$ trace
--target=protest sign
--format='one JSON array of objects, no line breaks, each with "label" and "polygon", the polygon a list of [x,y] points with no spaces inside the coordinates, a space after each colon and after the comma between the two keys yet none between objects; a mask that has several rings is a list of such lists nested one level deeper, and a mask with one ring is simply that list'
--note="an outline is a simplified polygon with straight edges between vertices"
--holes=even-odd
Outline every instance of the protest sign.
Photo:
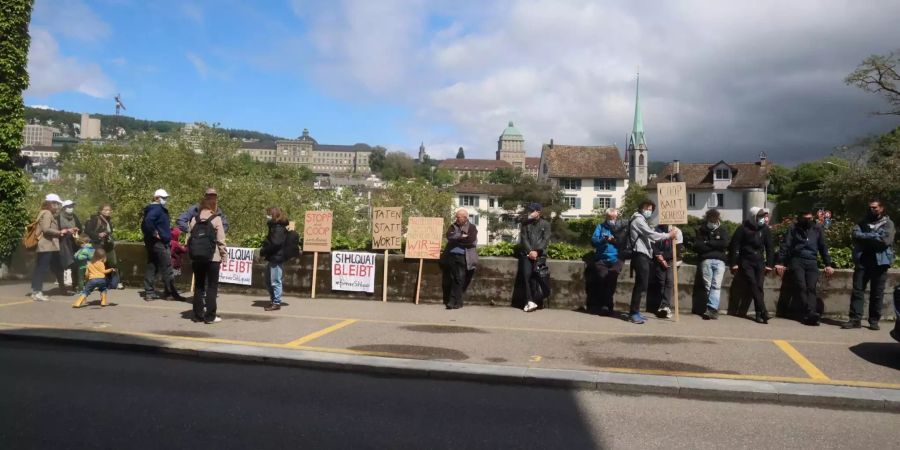
[{"label": "protest sign", "polygon": [[659,224],[688,224],[687,211],[687,203],[686,186],[684,182],[672,182],[670,183],[657,183],[657,195],[659,211]]},{"label": "protest sign", "polygon": [[440,250],[444,231],[443,226],[444,222],[442,218],[418,217],[409,217],[405,255],[406,258],[424,259],[440,259]]},{"label": "protest sign", "polygon": [[374,253],[352,252],[336,251],[332,253],[332,266],[331,270],[332,290],[352,291],[374,293],[375,267],[376,256]]},{"label": "protest sign", "polygon": [[306,211],[305,213],[303,250],[307,252],[331,252],[332,226],[333,215],[331,211]]},{"label": "protest sign", "polygon": [[372,249],[385,250],[400,249],[402,237],[402,207],[379,207],[373,209]]},{"label": "protest sign", "polygon": [[254,249],[250,248],[227,247],[228,257],[226,261],[221,263],[219,275],[219,282],[222,283],[246,285],[252,285],[252,277]]}]

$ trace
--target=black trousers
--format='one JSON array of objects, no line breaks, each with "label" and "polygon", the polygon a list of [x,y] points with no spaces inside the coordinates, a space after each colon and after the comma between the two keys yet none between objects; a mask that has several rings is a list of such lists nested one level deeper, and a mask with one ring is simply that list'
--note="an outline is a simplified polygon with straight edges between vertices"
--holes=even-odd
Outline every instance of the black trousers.
[{"label": "black trousers", "polygon": [[640,307],[642,298],[648,289],[650,270],[650,257],[641,253],[635,253],[631,261],[632,269],[635,275],[635,280],[630,303],[629,314],[635,314],[640,312]]},{"label": "black trousers", "polygon": [[458,254],[450,253],[444,256],[443,273],[443,284],[444,304],[449,307],[453,307],[458,308],[463,306],[463,298],[474,274],[474,270],[472,271],[467,270],[466,258],[464,254]]},{"label": "black trousers", "polygon": [[756,315],[761,316],[768,317],[767,309],[764,300],[765,261],[752,259],[741,259],[739,265],[740,272],[747,282],[750,292],[751,298],[753,299]]},{"label": "black trousers", "polygon": [[158,275],[163,279],[164,286],[169,286],[174,278],[171,263],[169,248],[161,242],[158,241],[151,245],[144,244],[147,255],[147,262],[144,283],[144,288],[145,292],[149,293],[154,291],[155,280]]},{"label": "black trousers", "polygon": [[544,307],[544,302],[550,295],[550,289],[546,278],[537,273],[535,270],[539,260],[532,260],[525,256],[519,256],[519,272],[522,274],[527,302],[534,302],[540,307]]},{"label": "black trousers", "polygon": [[614,309],[614,296],[617,286],[617,282],[625,261],[619,260],[614,263],[610,263],[602,261],[596,261],[594,264],[598,285],[595,294],[597,297],[596,302],[600,307],[604,307],[611,311]]},{"label": "black trousers", "polygon": [[890,266],[884,265],[880,266],[871,264],[867,266],[857,266],[853,275],[853,288],[849,315],[852,320],[861,320],[863,316],[864,305],[865,301],[865,291],[867,286],[871,281],[869,300],[869,314],[868,319],[870,323],[878,322],[881,317],[884,290],[887,279],[887,271]]},{"label": "black trousers", "polygon": [[664,270],[657,260],[652,262],[652,271],[653,284],[654,289],[659,289],[656,293],[660,299],[660,303],[659,308],[668,307],[672,306],[672,301],[674,270],[674,265],[671,260],[666,262],[670,265]]},{"label": "black trousers", "polygon": [[215,319],[217,310],[217,296],[218,282],[221,262],[193,262],[192,267],[195,278],[195,290],[193,300],[193,310],[194,318],[198,320],[210,321]]},{"label": "black trousers", "polygon": [[793,258],[789,264],[789,268],[792,275],[795,288],[795,297],[800,300],[803,306],[805,316],[817,315],[817,296],[816,289],[819,276],[819,271],[816,260],[796,258]]}]

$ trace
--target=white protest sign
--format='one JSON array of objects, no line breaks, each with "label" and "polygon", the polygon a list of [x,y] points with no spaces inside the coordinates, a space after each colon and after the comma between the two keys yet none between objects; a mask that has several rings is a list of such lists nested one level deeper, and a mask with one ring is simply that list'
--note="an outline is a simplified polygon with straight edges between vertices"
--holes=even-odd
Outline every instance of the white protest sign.
[{"label": "white protest sign", "polygon": [[376,255],[372,253],[334,251],[332,254],[332,268],[331,272],[332,286],[332,290],[352,291],[374,293]]},{"label": "white protest sign", "polygon": [[222,283],[247,285],[251,285],[252,281],[253,259],[254,248],[245,248],[227,247],[228,259],[221,264],[219,276],[219,282]]}]

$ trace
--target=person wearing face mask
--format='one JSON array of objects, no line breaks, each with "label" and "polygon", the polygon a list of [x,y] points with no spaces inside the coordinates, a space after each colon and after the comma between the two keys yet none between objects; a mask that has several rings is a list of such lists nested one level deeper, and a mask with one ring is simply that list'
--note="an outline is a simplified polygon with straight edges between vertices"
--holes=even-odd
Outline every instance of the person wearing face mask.
[{"label": "person wearing face mask", "polygon": [[706,212],[704,222],[699,225],[694,243],[694,249],[701,261],[700,268],[707,301],[706,309],[702,316],[704,320],[714,320],[718,318],[722,282],[726,268],[727,251],[730,238],[728,230],[721,226],[721,219],[720,212],[715,209],[711,209]]},{"label": "person wearing face mask", "polygon": [[455,213],[455,220],[448,229],[445,235],[447,242],[444,253],[441,258],[443,271],[443,279],[442,284],[445,308],[449,310],[462,308],[464,295],[471,281],[478,263],[478,258],[476,246],[477,242],[477,227],[469,221],[468,211],[464,208],[458,208]]},{"label": "person wearing face mask", "polygon": [[593,291],[593,297],[587,309],[592,312],[597,308],[600,315],[614,315],[614,294],[617,287],[617,282],[625,261],[619,257],[619,250],[627,239],[623,232],[627,233],[627,223],[617,219],[620,212],[615,208],[607,208],[606,213],[606,220],[597,225],[592,236],[592,244],[595,249],[595,256],[594,267],[597,285]]},{"label": "person wearing face mask", "polygon": [[81,223],[74,210],[75,202],[71,200],[65,200],[62,204],[61,209],[57,217],[59,228],[71,230],[64,236],[60,237],[59,242],[60,249],[59,256],[60,264],[63,269],[71,271],[73,290],[73,294],[79,294],[73,289],[81,284],[81,279],[83,274],[78,273],[77,266],[74,255],[80,246],[78,244],[76,240],[82,228]]},{"label": "person wearing face mask", "polygon": [[[107,259],[106,266],[113,268],[117,268],[117,256],[115,250],[114,229],[111,216],[113,212],[111,204],[107,203],[101,205],[97,213],[91,216],[85,225],[85,233],[90,237],[92,244],[95,248],[102,248],[106,253]],[[113,281],[111,276],[109,280],[111,288],[124,289],[122,283],[115,279]],[[116,281],[116,283],[110,283]]]},{"label": "person wearing face mask", "polygon": [[141,294],[146,301],[160,299],[161,297],[154,288],[156,277],[160,275],[165,286],[169,286],[174,282],[169,249],[171,238],[171,230],[169,214],[166,205],[169,195],[164,189],[159,189],[154,192],[153,202],[144,208],[141,226],[147,258],[147,262],[144,283],[144,290]]},{"label": "person wearing face mask", "polygon": [[774,260],[774,253],[771,232],[768,226],[768,212],[765,208],[752,207],[749,216],[736,231],[730,242],[729,260],[732,274],[740,273],[747,281],[754,304],[756,322],[762,324],[768,324],[769,317],[764,300],[764,286],[765,276],[773,270]]},{"label": "person wearing face mask", "polygon": [[895,226],[887,214],[883,202],[875,198],[869,204],[869,210],[865,217],[852,228],[853,247],[852,254],[855,265],[849,315],[849,320],[840,327],[844,329],[861,328],[865,298],[866,287],[871,282],[870,290],[868,323],[871,330],[880,330],[879,326],[884,290],[887,279],[887,273],[894,259],[893,243],[895,238]]},{"label": "person wearing face mask", "polygon": [[36,249],[36,261],[31,283],[32,292],[31,296],[32,300],[42,302],[50,300],[43,294],[43,283],[48,271],[52,271],[56,277],[61,289],[65,290],[62,267],[59,260],[59,239],[69,234],[69,230],[60,228],[56,216],[62,202],[57,194],[47,194],[36,220],[40,237]]},{"label": "person wearing face mask", "polygon": [[820,317],[817,310],[817,302],[816,287],[819,275],[817,257],[821,255],[825,268],[825,273],[829,278],[833,273],[833,266],[825,240],[823,225],[816,223],[812,213],[805,210],[798,215],[796,223],[790,226],[785,234],[777,256],[775,269],[777,274],[782,278],[787,270],[792,274],[793,278],[795,291],[794,298],[801,300],[804,309],[802,321],[805,325],[818,326]]},{"label": "person wearing face mask", "polygon": [[650,201],[643,201],[630,220],[629,233],[629,241],[633,246],[633,254],[631,262],[631,268],[635,275],[635,282],[630,302],[629,319],[632,323],[643,324],[646,320],[640,313],[641,301],[648,289],[650,274],[650,266],[653,253],[653,243],[667,239],[671,240],[676,238],[679,231],[677,227],[671,226],[668,232],[658,232],[649,226],[648,221],[654,213],[656,205]]},{"label": "person wearing face mask", "polygon": [[550,295],[550,289],[547,280],[547,274],[541,272],[547,265],[546,249],[551,235],[550,223],[541,217],[542,207],[539,203],[530,203],[525,207],[526,217],[520,226],[518,247],[519,269],[524,285],[526,301],[523,311],[532,312],[544,306],[544,302]]}]

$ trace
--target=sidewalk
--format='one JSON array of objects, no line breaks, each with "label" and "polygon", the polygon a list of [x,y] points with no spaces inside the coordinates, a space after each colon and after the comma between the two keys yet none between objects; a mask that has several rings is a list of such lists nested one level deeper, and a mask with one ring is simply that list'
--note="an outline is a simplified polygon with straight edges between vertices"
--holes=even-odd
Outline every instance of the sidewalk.
[{"label": "sidewalk", "polygon": [[265,312],[266,298],[223,294],[218,301],[223,322],[211,325],[192,323],[190,304],[171,301],[144,302],[135,290],[111,291],[110,302],[117,305],[101,309],[97,293],[87,308],[71,309],[72,297],[53,296],[46,304],[29,301],[27,283],[0,284],[0,335],[9,338],[45,338],[152,348],[167,352],[323,368],[384,373],[407,376],[457,378],[494,382],[573,386],[615,391],[865,408],[900,410],[900,345],[888,335],[889,322],[880,331],[840,329],[833,324],[810,328],[786,319],[774,319],[766,326],[738,317],[723,317],[717,321],[705,321],[693,315],[682,315],[680,322],[651,318],[643,325],[571,311],[543,310],[528,314],[508,307],[469,306],[459,310],[445,310],[442,306],[355,300],[285,298],[286,304],[279,312]]}]

